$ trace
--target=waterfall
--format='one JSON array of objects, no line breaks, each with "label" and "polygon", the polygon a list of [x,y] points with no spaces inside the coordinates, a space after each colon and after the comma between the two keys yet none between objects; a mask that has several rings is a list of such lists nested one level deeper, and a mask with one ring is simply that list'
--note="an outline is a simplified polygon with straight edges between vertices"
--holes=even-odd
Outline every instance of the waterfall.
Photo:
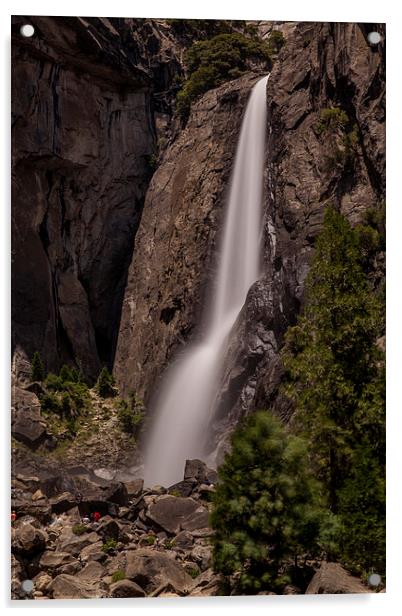
[{"label": "waterfall", "polygon": [[165,374],[155,407],[155,420],[148,443],[145,459],[145,485],[159,484],[168,486],[182,479],[186,458],[203,458],[205,435],[213,401],[216,396],[220,373],[228,336],[245,301],[249,288],[259,277],[260,257],[261,219],[266,119],[266,88],[268,75],[257,82],[251,92],[242,123],[231,179],[230,191],[226,210],[215,291],[204,337],[201,342],[189,345],[181,356]]}]

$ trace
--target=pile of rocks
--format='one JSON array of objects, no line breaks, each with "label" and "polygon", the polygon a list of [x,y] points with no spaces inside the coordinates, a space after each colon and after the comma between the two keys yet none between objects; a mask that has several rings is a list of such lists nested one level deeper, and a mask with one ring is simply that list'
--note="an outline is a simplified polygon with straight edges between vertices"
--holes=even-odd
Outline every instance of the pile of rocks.
[{"label": "pile of rocks", "polygon": [[[47,599],[166,596],[206,596],[219,594],[222,580],[212,569],[212,552],[210,541],[213,532],[209,526],[210,497],[217,479],[216,473],[199,460],[187,460],[183,480],[167,489],[161,486],[145,488],[142,479],[125,482],[110,482],[81,474],[44,480],[17,474],[12,483],[12,508],[16,518],[12,523],[12,559],[11,594],[14,599]],[[337,564],[323,562],[312,578],[306,592],[310,594],[333,593],[367,593],[369,589]],[[284,590],[287,595],[304,591],[289,586]],[[32,590],[26,591],[25,580],[33,581]],[[98,522],[90,521],[94,512],[101,514]],[[69,485],[71,492],[64,489]]]},{"label": "pile of rocks", "polygon": [[[212,532],[208,525],[209,511],[209,495],[214,489],[217,473],[198,460],[189,460],[186,464],[183,480],[167,489],[160,486],[145,489],[142,479],[126,482],[95,481],[81,476],[73,482],[75,491],[57,492],[57,486],[64,486],[63,481],[43,482],[39,478],[19,475],[12,481],[12,508],[17,518],[12,522],[12,598],[35,598],[33,599],[168,596],[188,596],[213,595],[218,593],[220,578],[212,572],[210,538]],[[84,522],[95,510],[101,514],[99,522]],[[24,590],[23,580],[31,580],[34,588],[29,593]]]}]

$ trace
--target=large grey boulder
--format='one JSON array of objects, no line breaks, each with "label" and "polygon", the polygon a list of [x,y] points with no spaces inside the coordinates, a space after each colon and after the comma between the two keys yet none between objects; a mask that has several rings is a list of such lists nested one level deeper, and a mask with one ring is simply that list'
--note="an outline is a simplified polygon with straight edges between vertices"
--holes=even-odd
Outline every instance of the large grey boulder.
[{"label": "large grey boulder", "polygon": [[98,588],[85,581],[80,579],[79,577],[66,574],[61,574],[54,578],[54,579],[48,588],[49,594],[55,599],[83,599],[100,597],[104,594]]},{"label": "large grey boulder", "polygon": [[208,468],[206,464],[202,460],[197,459],[186,460],[184,475],[184,481],[194,480],[198,483],[216,483],[217,479],[217,473],[215,470]]},{"label": "large grey boulder", "polygon": [[127,557],[126,578],[135,582],[141,586],[148,594],[154,591],[163,584],[168,583],[175,589],[175,592],[182,593],[191,585],[192,579],[175,560],[173,554],[168,554],[145,548],[127,552]]},{"label": "large grey boulder", "polygon": [[94,561],[90,561],[75,575],[80,579],[92,584],[98,583],[101,579],[106,573],[105,567],[98,562]]},{"label": "large grey boulder", "polygon": [[146,516],[170,534],[177,534],[182,530],[191,530],[197,528],[202,528],[208,525],[208,513],[207,509],[194,499],[169,495],[163,495],[154,502],[149,505]]},{"label": "large grey boulder", "polygon": [[29,523],[24,523],[12,529],[12,548],[13,552],[26,556],[35,554],[45,550],[46,544],[48,538],[46,532],[40,529],[35,527]]},{"label": "large grey boulder", "polygon": [[57,551],[52,551],[48,550],[43,553],[40,559],[39,564],[39,568],[50,573],[54,573],[61,567],[67,564],[76,562],[76,560],[72,554],[65,552]]},{"label": "large grey boulder", "polygon": [[72,554],[76,556],[86,547],[99,541],[99,535],[95,532],[88,532],[81,535],[75,535],[69,527],[65,527],[62,531],[57,541],[57,547],[60,551]]},{"label": "large grey boulder", "polygon": [[125,580],[118,581],[110,586],[110,593],[111,597],[116,598],[122,598],[145,597],[146,594],[142,588],[136,583],[130,580],[125,579]]},{"label": "large grey boulder", "polygon": [[50,504],[53,512],[58,514],[63,513],[72,509],[77,506],[77,499],[74,495],[69,492],[64,492],[50,499]]},{"label": "large grey boulder", "polygon": [[32,393],[14,385],[12,393],[11,428],[12,436],[35,450],[47,437],[46,427],[46,423],[41,415],[41,409],[38,397]]},{"label": "large grey boulder", "polygon": [[369,593],[370,591],[359,579],[351,575],[340,565],[336,563],[323,562],[320,568],[313,577],[306,591],[306,594],[344,594]]},{"label": "large grey boulder", "polygon": [[136,498],[142,493],[144,484],[144,480],[140,478],[130,481],[123,482],[124,485],[127,491],[128,497],[130,499]]}]

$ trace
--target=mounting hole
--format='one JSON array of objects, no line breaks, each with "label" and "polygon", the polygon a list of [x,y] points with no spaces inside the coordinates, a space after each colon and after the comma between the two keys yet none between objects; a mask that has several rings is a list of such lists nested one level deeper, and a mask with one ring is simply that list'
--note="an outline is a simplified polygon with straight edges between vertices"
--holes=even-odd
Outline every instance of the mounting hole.
[{"label": "mounting hole", "polygon": [[35,31],[34,27],[30,24],[25,24],[21,26],[20,31],[21,35],[26,38],[29,38],[33,36],[35,32]]},{"label": "mounting hole", "polygon": [[374,587],[379,585],[381,582],[381,576],[378,574],[374,573],[369,576],[368,581],[369,585]]},{"label": "mounting hole", "polygon": [[25,593],[30,593],[33,591],[34,587],[34,582],[31,580],[24,580],[21,585],[22,589]]},{"label": "mounting hole", "polygon": [[381,42],[382,38],[381,34],[380,33],[376,31],[371,31],[367,36],[368,42],[372,45],[377,45]]}]

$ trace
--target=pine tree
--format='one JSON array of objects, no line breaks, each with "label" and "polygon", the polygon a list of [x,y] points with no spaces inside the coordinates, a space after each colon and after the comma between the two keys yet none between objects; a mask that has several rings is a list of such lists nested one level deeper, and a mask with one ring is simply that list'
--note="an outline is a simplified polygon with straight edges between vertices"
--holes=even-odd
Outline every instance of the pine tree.
[{"label": "pine tree", "polygon": [[42,360],[38,351],[33,354],[31,366],[31,377],[32,381],[39,381],[39,382],[43,381],[45,377],[45,373],[44,366]]},{"label": "pine tree", "polygon": [[232,437],[231,450],[218,472],[219,478],[213,501],[211,524],[215,531],[213,539],[213,552],[214,570],[228,576],[235,575],[238,579],[238,588],[241,592],[252,593],[264,589],[278,589],[288,580],[286,573],[298,555],[317,552],[319,527],[322,514],[320,487],[310,471],[306,446],[302,439],[286,434],[279,421],[267,412],[261,411],[253,414],[244,426],[237,429]]},{"label": "pine tree", "polygon": [[102,369],[99,375],[96,385],[96,389],[99,395],[104,398],[116,396],[116,391],[114,387],[115,383],[113,375],[109,372],[106,366],[102,368]]},{"label": "pine tree", "polygon": [[[348,221],[332,207],[326,210],[323,229],[316,241],[316,251],[306,284],[305,306],[296,326],[288,329],[283,354],[284,365],[287,371],[286,393],[293,400],[295,407],[294,426],[311,444],[310,451],[314,470],[327,487],[331,511],[340,517],[339,550],[347,560],[355,548],[355,561],[366,566],[368,561],[359,545],[363,527],[358,514],[364,501],[368,509],[377,511],[375,520],[383,519],[384,499],[385,430],[385,397],[383,371],[383,354],[375,343],[383,331],[383,308],[381,295],[371,288],[366,270],[368,256],[362,248],[363,228],[353,230]],[[366,490],[361,483],[363,468],[368,474],[367,481],[373,485],[372,492]],[[384,545],[378,544],[380,533],[370,546],[378,553],[384,554]],[[371,457],[372,473],[367,463]],[[364,500],[363,491],[371,498]]]}]

